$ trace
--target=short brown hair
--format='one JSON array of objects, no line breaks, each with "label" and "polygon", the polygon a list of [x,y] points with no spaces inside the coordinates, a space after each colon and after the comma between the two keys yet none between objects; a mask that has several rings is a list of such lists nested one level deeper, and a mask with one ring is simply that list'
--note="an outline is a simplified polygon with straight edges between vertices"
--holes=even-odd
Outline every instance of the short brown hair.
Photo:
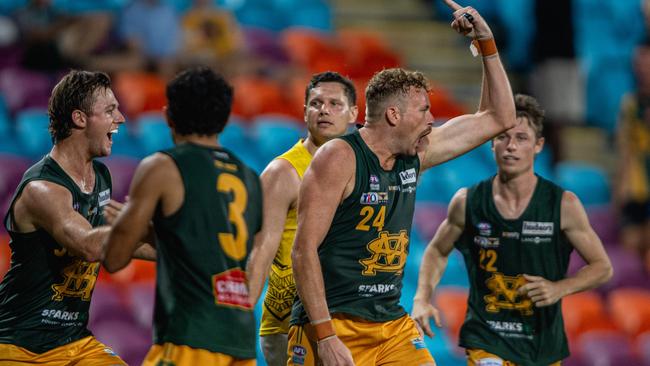
[{"label": "short brown hair", "polygon": [[538,101],[532,96],[521,94],[515,94],[516,118],[524,117],[528,120],[529,126],[534,129],[536,138],[541,138],[543,131],[543,120],[545,115],[545,111],[541,107]]},{"label": "short brown hair", "polygon": [[415,71],[411,71],[400,68],[393,68],[389,69],[385,69],[375,74],[369,82],[365,92],[367,111],[368,118],[372,120],[379,117],[385,107],[385,102],[396,96],[402,97],[408,94],[410,87],[422,89],[428,92],[429,88],[428,83],[425,77],[421,72]]},{"label": "short brown hair", "polygon": [[48,103],[49,127],[49,131],[53,141],[55,144],[71,135],[74,124],[72,120],[72,112],[75,110],[80,110],[87,114],[90,114],[96,97],[96,91],[100,89],[108,89],[112,86],[109,76],[102,72],[92,72],[88,71],[72,70],[54,87]]}]

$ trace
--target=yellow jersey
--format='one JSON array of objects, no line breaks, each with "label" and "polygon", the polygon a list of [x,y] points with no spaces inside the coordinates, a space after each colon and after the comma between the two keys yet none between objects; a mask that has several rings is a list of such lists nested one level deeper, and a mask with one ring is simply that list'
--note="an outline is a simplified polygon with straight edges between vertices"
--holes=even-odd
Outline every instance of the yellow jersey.
[{"label": "yellow jersey", "polygon": [[[297,227],[297,211],[295,207],[288,211],[280,245],[273,261],[269,275],[269,280],[266,295],[264,299],[262,317],[259,336],[284,333],[288,333],[289,327],[289,321],[296,289],[292,272],[291,251]],[[302,138],[290,149],[276,158],[288,161],[295,169],[301,181],[313,155],[303,146]]]}]

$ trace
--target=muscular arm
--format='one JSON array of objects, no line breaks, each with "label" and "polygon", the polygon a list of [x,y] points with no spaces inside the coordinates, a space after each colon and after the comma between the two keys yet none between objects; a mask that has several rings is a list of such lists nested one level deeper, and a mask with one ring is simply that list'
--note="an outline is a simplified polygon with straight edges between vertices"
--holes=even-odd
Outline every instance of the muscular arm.
[{"label": "muscular arm", "polygon": [[348,192],[348,186],[354,178],[355,168],[355,158],[352,150],[347,143],[340,140],[332,140],[320,148],[305,174],[300,190],[298,206],[298,225],[292,253],[293,271],[298,293],[302,301],[308,316],[312,320],[318,320],[330,317],[326,301],[321,266],[317,251],[329,229],[336,209]]},{"label": "muscular arm", "polygon": [[565,190],[562,198],[561,209],[561,224],[562,230],[568,239],[586,263],[575,275],[556,282],[552,282],[538,276],[524,275],[529,282],[520,288],[520,292],[526,293],[538,307],[552,305],[565,296],[597,287],[610,279],[613,273],[612,266],[600,240],[589,223],[586,213],[580,201],[574,193]]},{"label": "muscular arm", "polygon": [[71,193],[65,188],[57,184],[47,181],[32,181],[26,185],[22,193],[14,205],[14,227],[21,232],[29,232],[41,228],[50,234],[58,243],[72,254],[80,257],[89,262],[95,262],[103,259],[104,251],[103,243],[110,230],[108,226],[93,228],[85,218],[73,209]]},{"label": "muscular arm", "polygon": [[[106,256],[103,263],[105,268],[111,273],[123,268],[129,263],[134,253],[149,230],[149,223],[153,217],[156,207],[162,199],[163,193],[175,187],[182,187],[182,181],[178,170],[173,161],[169,156],[162,154],[156,154],[143,160],[136,170],[129,192],[129,200],[120,213],[108,238]],[[147,251],[147,247],[140,250]],[[147,255],[140,251],[141,255]]]},{"label": "muscular arm", "polygon": [[260,178],[263,191],[263,229],[258,233],[246,267],[247,276],[249,283],[249,298],[251,304],[256,304],[260,296],[272,263],[280,244],[288,211],[296,204],[300,183],[300,178],[291,164],[283,159],[276,159],[265,169]]},{"label": "muscular arm", "polygon": [[456,193],[449,205],[447,218],[442,222],[436,233],[426,249],[421,263],[418,280],[418,285],[414,300],[412,315],[413,319],[419,324],[422,329],[428,336],[432,337],[433,333],[429,324],[429,319],[433,316],[437,325],[440,326],[440,321],[438,311],[431,303],[432,295],[442,276],[446,268],[449,255],[453,249],[455,241],[459,238],[463,231],[465,226],[465,206],[467,190],[463,188]]},{"label": "muscular arm", "polygon": [[[483,66],[482,92],[478,111],[473,114],[461,115],[450,120],[441,126],[433,129],[428,147],[421,155],[422,168],[426,169],[444,162],[463,154],[502,132],[516,125],[516,117],[513,96],[507,75],[498,54],[481,58]],[[492,38],[492,33],[487,24],[475,10],[467,8],[454,8],[457,19],[462,17],[462,12],[471,12],[475,19],[473,25],[479,38]]]}]

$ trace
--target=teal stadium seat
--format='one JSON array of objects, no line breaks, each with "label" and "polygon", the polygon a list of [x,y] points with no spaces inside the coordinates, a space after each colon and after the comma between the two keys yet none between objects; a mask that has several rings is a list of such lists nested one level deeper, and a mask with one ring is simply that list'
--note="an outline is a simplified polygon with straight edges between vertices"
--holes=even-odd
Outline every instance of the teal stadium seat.
[{"label": "teal stadium seat", "polygon": [[253,120],[253,134],[260,157],[265,165],[274,158],[283,153],[293,146],[301,137],[307,136],[296,120],[280,116],[261,116]]},{"label": "teal stadium seat", "polygon": [[173,143],[170,130],[162,114],[158,113],[145,113],[140,116],[137,123],[139,131],[138,138],[146,156],[158,151],[172,147]]},{"label": "teal stadium seat", "polygon": [[585,206],[606,204],[610,202],[610,186],[608,178],[605,172],[600,168],[586,163],[576,162],[561,162],[556,167],[556,183],[565,189],[574,192],[580,199]]},{"label": "teal stadium seat", "polygon": [[46,109],[33,108],[19,111],[16,118],[16,132],[18,141],[22,152],[27,156],[33,159],[39,159],[48,152],[52,147],[52,141],[48,129],[49,123],[49,119]]}]

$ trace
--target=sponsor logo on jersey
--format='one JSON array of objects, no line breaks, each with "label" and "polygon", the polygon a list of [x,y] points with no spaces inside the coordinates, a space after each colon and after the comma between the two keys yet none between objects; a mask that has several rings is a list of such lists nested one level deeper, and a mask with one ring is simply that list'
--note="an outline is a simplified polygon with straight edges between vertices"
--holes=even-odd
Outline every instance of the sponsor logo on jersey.
[{"label": "sponsor logo on jersey", "polygon": [[363,297],[371,297],[378,294],[384,294],[394,290],[395,288],[395,284],[362,284],[364,285],[359,285],[358,290],[359,295]]},{"label": "sponsor logo on jersey", "polygon": [[367,193],[362,193],[360,200],[360,203],[363,204],[375,205],[376,204],[383,204],[388,202],[388,193],[386,192],[369,192]]},{"label": "sponsor logo on jersey", "polygon": [[503,360],[502,360],[498,358],[483,358],[478,360],[477,366],[503,366]]},{"label": "sponsor logo on jersey", "polygon": [[477,224],[477,228],[479,232],[479,235],[486,236],[490,236],[492,228],[490,223],[484,222],[480,222]]},{"label": "sponsor logo on jersey", "polygon": [[415,170],[414,168],[410,168],[410,169],[400,172],[399,173],[400,178],[402,185],[414,183],[416,183],[417,179],[417,175]]},{"label": "sponsor logo on jersey", "polygon": [[520,234],[517,232],[511,232],[503,231],[502,233],[502,237],[505,238],[514,239],[518,239],[520,238]]},{"label": "sponsor logo on jersey", "polygon": [[500,239],[491,237],[475,236],[474,239],[474,243],[483,248],[495,248],[499,246],[500,244]]},{"label": "sponsor logo on jersey", "polygon": [[44,309],[41,314],[42,317],[47,318],[62,320],[68,321],[73,320],[77,320],[79,317],[79,312],[73,312],[63,311],[55,309]]},{"label": "sponsor logo on jersey", "polygon": [[100,192],[98,196],[98,201],[99,207],[102,207],[106,205],[110,202],[111,197],[110,193],[110,189],[106,189],[106,190]]},{"label": "sponsor logo on jersey", "polygon": [[401,186],[397,185],[392,185],[394,186],[389,185],[388,187],[388,191],[400,191]]},{"label": "sponsor logo on jersey", "polygon": [[546,243],[550,243],[552,240],[552,238],[546,237],[542,237],[536,236],[534,237],[525,237],[521,239],[521,242],[524,243],[532,243],[537,244]]},{"label": "sponsor logo on jersey", "polygon": [[534,235],[549,236],[553,235],[554,227],[554,222],[541,222],[523,221],[522,235]]},{"label": "sponsor logo on jersey", "polygon": [[370,183],[373,184],[379,184],[379,179],[377,175],[371,174],[369,180]]},{"label": "sponsor logo on jersey", "polygon": [[307,349],[304,347],[300,345],[294,345],[292,348],[292,363],[300,365],[304,365],[305,361],[305,358],[307,354]]},{"label": "sponsor logo on jersey", "polygon": [[383,231],[379,232],[378,237],[367,244],[366,247],[371,254],[369,258],[359,260],[359,263],[363,265],[364,269],[361,275],[368,276],[372,276],[376,275],[377,271],[402,273],[406,260],[409,240],[406,230],[402,230],[397,234],[391,234],[387,231]]},{"label": "sponsor logo on jersey", "polygon": [[216,304],[229,307],[236,307],[246,309],[253,309],[248,299],[248,289],[246,283],[246,274],[241,268],[234,268],[227,271],[212,276],[213,290]]},{"label": "sponsor logo on jersey", "polygon": [[417,349],[422,349],[426,348],[426,345],[424,341],[421,337],[419,337],[411,340],[411,342],[417,351]]}]

